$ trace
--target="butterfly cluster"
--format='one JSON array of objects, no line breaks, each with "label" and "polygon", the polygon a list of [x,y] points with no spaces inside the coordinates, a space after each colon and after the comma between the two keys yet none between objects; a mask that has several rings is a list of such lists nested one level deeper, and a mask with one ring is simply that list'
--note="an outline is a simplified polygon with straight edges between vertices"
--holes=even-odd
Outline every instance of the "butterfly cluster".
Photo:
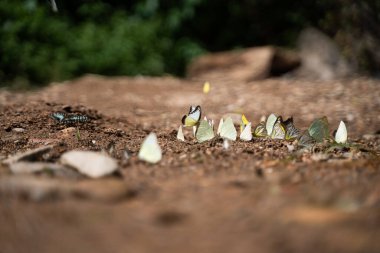
[{"label": "butterfly cluster", "polygon": [[57,112],[53,113],[49,116],[58,122],[62,124],[71,125],[69,124],[82,123],[86,122],[89,120],[88,116],[84,115],[69,115],[65,113],[60,112]]},{"label": "butterfly cluster", "polygon": [[[269,118],[262,120],[252,131],[252,123],[248,121],[245,115],[241,115],[240,130],[239,139],[243,141],[250,141],[254,138],[267,138],[285,140],[298,140],[299,146],[310,146],[327,139],[331,139],[329,135],[329,124],[326,117],[314,120],[308,129],[304,131],[302,131],[294,125],[293,117],[283,120],[282,116],[277,116],[273,113],[267,117]],[[178,130],[177,137],[180,140],[185,141],[183,133],[182,126],[187,127],[193,127],[193,133],[196,139],[200,143],[213,139],[217,135],[225,140],[234,141],[237,139],[237,132],[234,124],[231,118],[221,119],[218,126],[216,133],[214,131],[214,124],[213,120],[208,120],[207,118],[201,119],[202,112],[200,105],[196,106],[191,106],[188,114],[183,116],[181,125]],[[333,140],[337,143],[343,144],[347,142],[347,128],[342,120],[336,132]]]}]

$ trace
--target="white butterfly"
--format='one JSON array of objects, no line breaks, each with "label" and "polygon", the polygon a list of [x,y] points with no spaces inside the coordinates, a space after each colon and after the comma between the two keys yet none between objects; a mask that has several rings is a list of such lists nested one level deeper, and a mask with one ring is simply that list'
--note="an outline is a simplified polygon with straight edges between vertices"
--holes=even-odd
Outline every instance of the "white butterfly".
[{"label": "white butterfly", "polygon": [[184,135],[183,132],[182,127],[180,124],[177,134],[177,139],[182,140],[180,141],[185,141]]},{"label": "white butterfly", "polygon": [[270,114],[268,118],[267,117],[266,126],[267,135],[270,136],[271,136],[273,129],[273,127],[277,119],[277,116],[273,114]]},{"label": "white butterfly", "polygon": [[249,122],[244,128],[240,135],[240,139],[244,141],[251,141],[252,139],[252,133],[251,126],[251,122]]},{"label": "white butterfly", "polygon": [[235,141],[237,136],[237,132],[233,123],[232,119],[229,116],[223,123],[221,127],[220,136],[225,139],[232,140],[230,141]]},{"label": "white butterfly", "polygon": [[198,126],[196,131],[195,136],[199,143],[213,139],[215,136],[213,129],[210,125],[208,121],[204,120],[201,120],[199,126]]},{"label": "white butterfly", "polygon": [[162,152],[157,140],[156,134],[152,133],[150,133],[145,139],[142,144],[139,152],[138,157],[141,160],[151,163],[155,163],[159,162],[162,158]]},{"label": "white butterfly", "polygon": [[221,131],[221,130],[223,123],[224,123],[223,118],[221,118],[218,126],[217,133],[219,136]]},{"label": "white butterfly", "polygon": [[335,135],[335,140],[337,143],[341,143],[343,144],[347,142],[347,129],[345,123],[342,121],[340,121],[340,123]]}]

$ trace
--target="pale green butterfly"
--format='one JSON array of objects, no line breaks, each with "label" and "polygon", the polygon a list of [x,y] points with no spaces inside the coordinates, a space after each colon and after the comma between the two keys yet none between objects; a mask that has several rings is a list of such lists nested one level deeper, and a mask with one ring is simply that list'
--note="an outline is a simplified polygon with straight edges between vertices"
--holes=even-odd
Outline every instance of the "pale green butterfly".
[{"label": "pale green butterfly", "polygon": [[342,121],[340,121],[340,123],[335,135],[335,142],[343,144],[347,142],[347,129],[345,123]]},{"label": "pale green butterfly", "polygon": [[225,139],[232,140],[230,141],[235,141],[237,137],[237,132],[233,123],[232,118],[228,117],[223,123],[221,127],[220,136]]},{"label": "pale green butterfly", "polygon": [[277,116],[273,114],[270,114],[266,122],[266,127],[265,125],[266,131],[268,136],[271,136],[273,128],[274,125],[277,119]]},{"label": "pale green butterfly", "polygon": [[270,136],[271,136],[272,139],[285,139],[286,133],[285,127],[284,126],[282,122],[282,118],[280,115],[276,120],[273,126],[273,128]]},{"label": "pale green butterfly", "polygon": [[315,139],[311,137],[308,130],[305,130],[298,138],[298,145],[302,147],[309,147],[315,144],[316,143]]},{"label": "pale green butterfly", "polygon": [[323,117],[315,120],[314,120],[308,129],[309,133],[310,136],[314,138],[317,142],[322,142],[323,140],[324,139],[329,137],[329,125],[328,120],[326,116]]},{"label": "pale green butterfly", "polygon": [[156,135],[154,133],[150,133],[145,139],[142,144],[139,152],[138,157],[141,160],[151,163],[155,163],[159,162],[162,158],[162,152],[160,147],[158,143]]},{"label": "pale green butterfly", "polygon": [[197,128],[195,135],[196,138],[199,143],[213,139],[215,135],[213,129],[207,120],[201,120]]}]

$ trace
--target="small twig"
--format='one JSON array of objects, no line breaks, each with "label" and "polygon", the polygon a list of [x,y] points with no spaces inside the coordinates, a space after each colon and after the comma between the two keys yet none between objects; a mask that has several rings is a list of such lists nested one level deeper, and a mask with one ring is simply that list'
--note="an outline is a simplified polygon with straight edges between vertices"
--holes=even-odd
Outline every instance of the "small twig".
[{"label": "small twig", "polygon": [[76,136],[78,141],[82,140],[81,139],[80,130],[79,132],[79,128],[77,125],[76,130],[77,128]]}]

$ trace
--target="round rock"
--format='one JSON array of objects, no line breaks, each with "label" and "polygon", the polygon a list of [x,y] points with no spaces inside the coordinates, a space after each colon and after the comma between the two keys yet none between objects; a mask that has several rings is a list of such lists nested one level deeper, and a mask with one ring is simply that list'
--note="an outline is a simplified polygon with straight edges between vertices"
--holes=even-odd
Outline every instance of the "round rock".
[{"label": "round rock", "polygon": [[94,178],[99,178],[108,175],[112,173],[118,169],[118,165],[116,160],[112,158],[101,153],[89,151],[77,151],[69,151],[65,153],[61,156],[61,163],[72,167],[76,169],[81,173],[89,177]]}]

